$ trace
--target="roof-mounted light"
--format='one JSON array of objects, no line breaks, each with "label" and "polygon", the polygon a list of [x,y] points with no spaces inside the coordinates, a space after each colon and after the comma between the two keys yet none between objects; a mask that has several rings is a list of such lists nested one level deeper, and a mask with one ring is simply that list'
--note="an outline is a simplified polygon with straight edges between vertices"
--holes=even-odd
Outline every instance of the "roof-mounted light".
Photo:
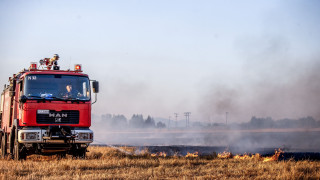
[{"label": "roof-mounted light", "polygon": [[30,71],[33,70],[37,70],[37,63],[35,62],[31,62],[29,69]]},{"label": "roof-mounted light", "polygon": [[54,65],[53,68],[53,70],[60,70],[60,66]]},{"label": "roof-mounted light", "polygon": [[82,72],[82,68],[81,64],[75,64],[74,71],[77,71]]}]

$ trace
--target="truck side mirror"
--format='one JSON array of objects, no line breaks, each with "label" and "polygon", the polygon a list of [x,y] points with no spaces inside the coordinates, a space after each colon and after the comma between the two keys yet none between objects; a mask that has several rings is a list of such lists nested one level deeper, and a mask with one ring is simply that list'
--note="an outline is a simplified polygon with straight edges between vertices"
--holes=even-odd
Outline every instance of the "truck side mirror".
[{"label": "truck side mirror", "polygon": [[93,89],[94,94],[95,93],[99,93],[99,82],[97,81],[93,81],[92,83]]},{"label": "truck side mirror", "polygon": [[25,95],[21,95],[23,96],[20,96],[19,101],[21,103],[25,103],[27,101],[27,97]]}]

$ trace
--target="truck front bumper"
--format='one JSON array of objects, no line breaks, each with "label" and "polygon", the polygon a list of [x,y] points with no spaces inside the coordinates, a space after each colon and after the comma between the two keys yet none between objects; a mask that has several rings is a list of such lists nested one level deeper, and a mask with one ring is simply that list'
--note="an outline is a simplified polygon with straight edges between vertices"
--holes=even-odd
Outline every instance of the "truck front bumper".
[{"label": "truck front bumper", "polygon": [[63,138],[55,136],[49,136],[49,135],[46,129],[34,128],[30,129],[22,129],[18,131],[18,142],[21,143],[92,143],[93,141],[93,131],[89,129],[79,129],[71,130],[71,134],[64,137]]}]

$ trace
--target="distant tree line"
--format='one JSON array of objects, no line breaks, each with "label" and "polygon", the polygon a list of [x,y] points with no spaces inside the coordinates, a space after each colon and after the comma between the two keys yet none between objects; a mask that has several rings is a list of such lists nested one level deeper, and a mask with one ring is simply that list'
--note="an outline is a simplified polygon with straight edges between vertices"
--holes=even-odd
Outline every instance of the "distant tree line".
[{"label": "distant tree line", "polygon": [[246,129],[252,129],[271,128],[313,128],[320,127],[320,121],[315,120],[314,118],[309,116],[297,119],[289,119],[287,118],[278,120],[274,120],[270,117],[262,118],[258,118],[254,116],[253,116],[249,122],[240,124],[240,127]]},{"label": "distant tree line", "polygon": [[[297,119],[291,119],[287,118],[278,120],[275,120],[270,117],[259,117],[253,116],[249,122],[241,123],[234,123],[228,124],[228,127],[238,129],[255,129],[278,128],[320,128],[320,121],[315,119],[310,116]],[[160,121],[156,123],[153,117],[149,116],[145,119],[142,114],[134,114],[129,120],[123,115],[119,115],[105,114],[101,116],[101,121],[94,123],[99,126],[109,128],[123,129],[126,128],[166,128],[166,124]],[[223,123],[219,123],[207,124],[203,122],[194,122],[191,127],[198,128],[224,128],[227,126]]]},{"label": "distant tree line", "polygon": [[276,120],[275,120],[270,117],[266,117],[264,118],[253,116],[249,122],[239,123],[234,123],[228,124],[228,126],[227,127],[225,123],[214,123],[206,125],[202,124],[203,123],[197,124],[198,127],[207,128],[217,128],[215,129],[230,127],[228,128],[239,129],[258,129],[279,128],[284,128],[282,129],[291,128],[320,128],[320,122],[319,120],[315,120],[314,118],[310,116],[297,119],[291,119],[287,118]]},{"label": "distant tree line", "polygon": [[159,121],[158,123],[155,123],[155,119],[150,116],[149,116],[145,119],[144,120],[143,115],[139,114],[134,114],[129,120],[123,115],[116,115],[106,114],[101,116],[101,123],[106,126],[114,128],[165,128],[166,126],[165,124]]}]

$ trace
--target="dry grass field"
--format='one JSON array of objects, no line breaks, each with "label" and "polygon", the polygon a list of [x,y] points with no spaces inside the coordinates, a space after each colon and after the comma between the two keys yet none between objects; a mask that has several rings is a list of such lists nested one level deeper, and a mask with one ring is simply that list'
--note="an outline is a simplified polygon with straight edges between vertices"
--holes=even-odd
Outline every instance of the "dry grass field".
[{"label": "dry grass field", "polygon": [[198,157],[196,153],[190,153],[188,157],[174,156],[169,157],[162,153],[154,154],[150,154],[147,150],[142,152],[136,152],[131,148],[123,148],[127,151],[136,155],[132,155],[107,147],[90,147],[86,159],[73,159],[69,156],[61,160],[56,156],[31,156],[25,161],[17,161],[6,159],[0,160],[0,178],[3,179],[194,179],[289,179],[320,179],[320,161],[295,161],[291,160],[285,161],[272,161],[264,162],[265,159],[257,155],[252,157],[246,156],[238,156],[223,158],[214,154],[212,156]]}]

